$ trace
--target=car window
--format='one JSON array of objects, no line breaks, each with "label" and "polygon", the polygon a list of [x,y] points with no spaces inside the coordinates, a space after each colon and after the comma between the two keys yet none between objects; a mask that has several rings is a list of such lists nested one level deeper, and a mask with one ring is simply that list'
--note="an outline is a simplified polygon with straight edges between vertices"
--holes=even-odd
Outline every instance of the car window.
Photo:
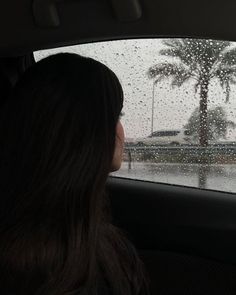
[{"label": "car window", "polygon": [[191,39],[139,39],[137,40],[124,40],[85,44],[35,52],[35,59],[39,60],[49,55],[61,52],[72,52],[95,58],[110,67],[118,76],[124,89],[125,99],[122,120],[126,134],[126,140],[123,165],[120,170],[111,175],[120,177],[187,186],[231,192],[236,192],[236,116],[236,43],[226,41]]}]

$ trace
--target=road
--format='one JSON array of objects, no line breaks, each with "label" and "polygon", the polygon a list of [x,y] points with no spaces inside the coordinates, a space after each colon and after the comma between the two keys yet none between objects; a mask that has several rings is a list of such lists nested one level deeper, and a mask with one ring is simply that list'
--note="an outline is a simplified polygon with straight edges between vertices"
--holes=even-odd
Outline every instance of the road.
[{"label": "road", "polygon": [[[123,162],[122,166],[120,170],[111,174],[113,175],[127,178],[145,180],[155,182],[165,183],[188,186],[193,187],[203,187],[201,188],[216,190],[230,192],[236,192],[236,164],[224,164],[204,165],[197,164],[165,163],[136,162],[131,162],[131,169],[129,169],[128,162]],[[204,172],[203,181],[201,178],[202,172],[202,168]]]}]

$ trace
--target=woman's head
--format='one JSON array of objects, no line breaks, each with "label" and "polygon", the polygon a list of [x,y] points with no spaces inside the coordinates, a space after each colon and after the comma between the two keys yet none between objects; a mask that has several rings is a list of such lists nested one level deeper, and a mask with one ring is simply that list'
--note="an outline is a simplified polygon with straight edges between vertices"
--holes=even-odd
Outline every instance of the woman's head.
[{"label": "woman's head", "polygon": [[15,156],[16,169],[26,176],[25,181],[24,194],[33,187],[34,190],[52,184],[59,191],[64,190],[91,189],[102,186],[110,170],[119,168],[119,155],[122,148],[122,138],[116,136],[116,131],[120,129],[119,117],[123,104],[123,93],[119,81],[113,72],[104,65],[92,59],[83,57],[73,54],[58,54],[42,60],[31,68],[17,85],[12,98],[4,109],[2,115],[5,119],[5,145],[8,154],[10,148]]},{"label": "woman's head", "polygon": [[[65,161],[68,163],[69,158],[74,158],[70,166],[74,166],[76,161],[78,166],[83,166],[83,172],[91,173],[91,167],[94,167],[93,171],[102,170],[107,174],[110,168],[111,162],[115,147],[115,142],[116,128],[121,110],[123,105],[123,96],[122,89],[118,80],[114,73],[104,65],[92,59],[83,57],[73,54],[59,54],[47,58],[41,61],[33,67],[27,74],[16,90],[19,101],[28,120],[25,127],[36,133],[37,137],[41,144],[41,148],[44,146],[46,150],[42,150],[48,157],[52,163],[51,167],[53,167],[53,160],[59,165],[58,160]],[[97,173],[92,176],[93,180],[98,177]]]}]

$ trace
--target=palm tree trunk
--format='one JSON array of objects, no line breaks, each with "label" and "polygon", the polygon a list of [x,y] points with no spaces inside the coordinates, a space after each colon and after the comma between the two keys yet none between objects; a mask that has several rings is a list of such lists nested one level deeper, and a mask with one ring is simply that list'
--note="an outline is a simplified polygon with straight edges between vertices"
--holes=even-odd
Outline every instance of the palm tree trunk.
[{"label": "palm tree trunk", "polygon": [[206,189],[207,187],[208,170],[208,166],[206,164],[200,163],[198,169],[198,187],[202,189]]},{"label": "palm tree trunk", "polygon": [[[207,147],[208,145],[208,120],[207,107],[208,107],[207,103],[208,95],[209,81],[206,77],[200,85],[200,107],[199,105],[200,113],[200,119],[199,138],[200,146],[203,147]],[[207,167],[208,159],[206,154],[204,150],[206,149],[202,150],[200,154],[199,173],[198,178],[199,176],[199,188],[206,188],[207,184]]]},{"label": "palm tree trunk", "polygon": [[200,113],[200,121],[199,136],[199,140],[200,146],[204,147],[208,146],[208,133],[207,106],[208,90],[209,82],[207,79],[203,81],[200,86],[200,107],[199,105]]},{"label": "palm tree trunk", "polygon": [[151,123],[151,136],[152,136],[154,129],[154,103],[155,89],[155,84],[156,84],[154,80],[153,84],[152,95],[152,108]]}]

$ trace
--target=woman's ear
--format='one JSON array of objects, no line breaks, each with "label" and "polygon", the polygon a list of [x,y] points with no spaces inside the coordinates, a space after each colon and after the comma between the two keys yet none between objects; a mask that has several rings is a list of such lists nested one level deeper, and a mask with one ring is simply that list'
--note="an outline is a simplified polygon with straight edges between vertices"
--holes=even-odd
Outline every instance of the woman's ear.
[{"label": "woman's ear", "polygon": [[111,169],[111,173],[120,169],[123,157],[124,143],[124,138],[125,138],[124,134],[124,130],[120,120],[119,120],[116,127],[116,137],[115,148],[112,162]]}]

